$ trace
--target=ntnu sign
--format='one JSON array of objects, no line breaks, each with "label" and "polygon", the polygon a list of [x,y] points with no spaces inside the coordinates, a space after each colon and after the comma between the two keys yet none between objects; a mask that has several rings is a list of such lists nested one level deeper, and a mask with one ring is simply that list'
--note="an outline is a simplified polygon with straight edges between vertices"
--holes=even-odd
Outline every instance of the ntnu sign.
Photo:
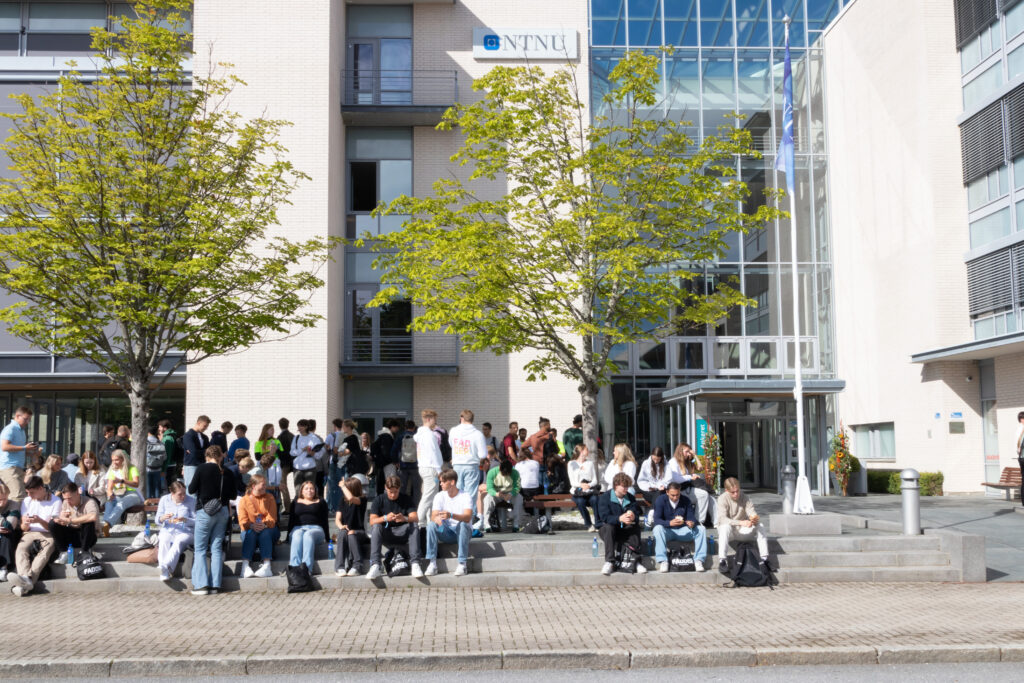
[{"label": "ntnu sign", "polygon": [[520,29],[498,28],[475,28],[473,35],[473,55],[475,59],[574,59],[578,58],[577,31],[561,29]]}]

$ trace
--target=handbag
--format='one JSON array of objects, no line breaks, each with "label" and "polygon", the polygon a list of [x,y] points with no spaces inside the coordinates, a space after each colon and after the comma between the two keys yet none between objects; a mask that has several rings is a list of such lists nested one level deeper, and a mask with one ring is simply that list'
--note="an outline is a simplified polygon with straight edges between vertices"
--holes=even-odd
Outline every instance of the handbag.
[{"label": "handbag", "polygon": [[691,572],[695,571],[694,558],[687,548],[677,548],[670,551],[668,559],[669,567],[669,571],[674,572]]},{"label": "handbag", "polygon": [[616,572],[634,574],[638,563],[641,558],[637,549],[624,544],[616,544],[615,555],[614,568]]},{"label": "handbag", "polygon": [[204,503],[202,509],[209,516],[214,516],[218,514],[224,506],[220,498],[221,493],[222,495],[223,479],[223,470],[220,470],[220,478],[218,488],[218,495],[216,498],[208,500]]},{"label": "handbag", "polygon": [[79,580],[89,580],[105,578],[105,571],[103,567],[91,552],[87,551],[81,554],[76,564],[77,575]]},{"label": "handbag", "polygon": [[287,593],[294,593],[309,592],[315,590],[316,588],[312,581],[312,577],[308,568],[303,562],[298,565],[289,565],[286,571],[286,576],[288,584]]}]

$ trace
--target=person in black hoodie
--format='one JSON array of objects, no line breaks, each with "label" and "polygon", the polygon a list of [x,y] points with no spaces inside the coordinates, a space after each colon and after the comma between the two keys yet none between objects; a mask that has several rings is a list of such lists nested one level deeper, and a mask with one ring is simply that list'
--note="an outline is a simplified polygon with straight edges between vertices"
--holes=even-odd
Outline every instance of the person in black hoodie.
[{"label": "person in black hoodie", "polygon": [[182,437],[182,443],[184,450],[183,461],[183,474],[184,484],[189,488],[198,467],[204,464],[206,449],[210,444],[210,440],[204,433],[210,424],[210,417],[200,414],[193,428],[188,430]]},{"label": "person in black hoodie", "polygon": [[546,470],[548,485],[548,489],[547,493],[554,494],[565,494],[570,492],[570,484],[566,465],[560,456],[556,455],[551,455],[546,460]]},{"label": "person in black hoodie", "polygon": [[[229,503],[236,496],[237,486],[232,472],[222,467],[224,453],[219,446],[209,446],[206,451],[206,462],[197,468],[187,491],[196,498],[196,519],[194,539],[195,550],[191,576],[193,595],[205,595],[218,593],[220,587],[225,554],[224,543],[229,517]],[[206,560],[207,550],[210,554],[210,570],[207,570]]]},{"label": "person in black hoodie", "polygon": [[[601,571],[605,575],[610,575],[614,570],[615,544],[620,543],[633,548],[639,554],[642,526],[642,510],[628,490],[633,484],[632,478],[627,474],[621,472],[612,479],[612,489],[598,497],[597,517],[603,524],[597,531],[604,544],[605,561]],[[637,562],[636,573],[647,573],[646,569],[641,562]]]},{"label": "person in black hoodie", "polygon": [[391,454],[395,441],[395,437],[401,426],[397,420],[391,419],[385,421],[385,425],[371,446],[370,452],[373,463],[377,491],[383,491],[386,478],[398,472],[397,462],[392,459]]}]

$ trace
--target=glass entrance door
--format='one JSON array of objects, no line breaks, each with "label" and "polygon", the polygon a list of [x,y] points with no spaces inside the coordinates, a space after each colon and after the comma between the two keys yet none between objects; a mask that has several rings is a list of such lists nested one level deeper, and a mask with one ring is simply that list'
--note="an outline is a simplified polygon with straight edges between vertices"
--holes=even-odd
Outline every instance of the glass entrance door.
[{"label": "glass entrance door", "polygon": [[723,477],[734,476],[740,481],[741,487],[751,488],[759,485],[758,471],[759,453],[759,448],[757,424],[751,421],[720,421],[718,431],[722,444],[724,464]]}]

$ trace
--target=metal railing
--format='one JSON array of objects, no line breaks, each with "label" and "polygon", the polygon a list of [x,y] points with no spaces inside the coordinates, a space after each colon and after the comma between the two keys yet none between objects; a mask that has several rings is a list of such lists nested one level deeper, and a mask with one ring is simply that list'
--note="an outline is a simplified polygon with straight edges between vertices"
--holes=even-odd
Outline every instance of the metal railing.
[{"label": "metal railing", "polygon": [[458,100],[458,89],[457,70],[391,70],[369,69],[348,69],[343,71],[343,106],[426,106],[445,107],[450,106]]},{"label": "metal railing", "polygon": [[344,364],[351,365],[378,366],[457,366],[458,340],[456,335],[436,334],[413,334],[391,335],[382,334],[374,336],[345,336],[343,354]]}]

